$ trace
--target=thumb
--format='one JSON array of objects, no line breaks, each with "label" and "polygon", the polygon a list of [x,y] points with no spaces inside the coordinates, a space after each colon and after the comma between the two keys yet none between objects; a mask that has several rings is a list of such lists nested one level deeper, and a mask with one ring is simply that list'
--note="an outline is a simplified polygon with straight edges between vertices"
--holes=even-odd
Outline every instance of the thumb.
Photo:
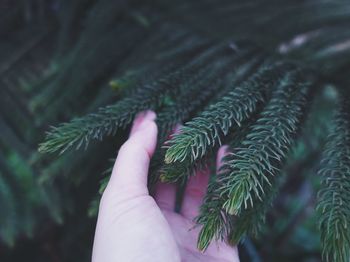
[{"label": "thumb", "polygon": [[111,178],[106,189],[108,191],[114,191],[119,196],[128,197],[140,196],[138,195],[148,194],[147,183],[148,170],[150,161],[155,149],[157,141],[157,127],[155,122],[156,114],[152,111],[146,111],[136,115],[129,139],[121,146],[112,173]]}]

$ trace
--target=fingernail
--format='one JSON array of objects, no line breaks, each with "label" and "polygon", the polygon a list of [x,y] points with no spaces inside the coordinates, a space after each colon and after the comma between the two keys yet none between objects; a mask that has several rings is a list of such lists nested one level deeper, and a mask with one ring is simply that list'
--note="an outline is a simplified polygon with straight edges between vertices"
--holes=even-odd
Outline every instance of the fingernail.
[{"label": "fingernail", "polygon": [[144,117],[145,120],[154,121],[156,118],[156,114],[155,112],[151,110],[144,111],[145,114]]},{"label": "fingernail", "polygon": [[218,152],[219,150],[224,157],[228,152],[229,148],[229,146],[228,145],[223,145],[219,148]]},{"label": "fingernail", "polygon": [[145,111],[143,111],[137,114],[133,123],[133,125],[130,134],[131,135],[140,130],[144,129],[149,123],[150,122],[155,120],[156,119],[156,115],[153,111],[149,110]]},{"label": "fingernail", "polygon": [[181,130],[181,128],[184,126],[180,124],[176,124],[175,129],[174,127],[174,132],[172,133],[177,134],[179,134]]},{"label": "fingernail", "polygon": [[179,124],[176,124],[171,133],[169,133],[165,142],[164,141],[164,145],[168,145],[170,141],[173,137],[181,132],[181,128],[184,126],[182,125],[178,123]]},{"label": "fingernail", "polygon": [[216,163],[217,167],[217,172],[219,172],[224,161],[223,160],[224,157],[228,154],[229,150],[229,149],[228,145],[224,145],[220,147],[217,153]]}]

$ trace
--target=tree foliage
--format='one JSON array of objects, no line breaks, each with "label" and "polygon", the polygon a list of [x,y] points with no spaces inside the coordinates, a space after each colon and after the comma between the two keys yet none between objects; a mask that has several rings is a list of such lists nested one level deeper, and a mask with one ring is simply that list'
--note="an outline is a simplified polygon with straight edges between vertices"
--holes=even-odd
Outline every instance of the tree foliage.
[{"label": "tree foliage", "polygon": [[[87,202],[98,199],[99,173],[110,165],[105,159],[115,157],[113,139],[117,138],[118,145],[126,139],[125,131],[139,111],[150,109],[156,111],[159,130],[159,142],[151,167],[150,187],[158,180],[183,183],[201,167],[213,163],[217,147],[227,143],[230,149],[219,172],[213,172],[197,223],[202,226],[198,244],[199,249],[206,249],[212,239],[223,239],[235,244],[248,237],[258,237],[269,227],[269,218],[274,216],[272,204],[278,208],[286,203],[290,194],[279,189],[286,188],[284,182],[298,178],[303,184],[315,181],[312,193],[319,189],[317,205],[323,256],[326,261],[350,261],[349,220],[349,107],[346,102],[349,97],[350,35],[348,28],[350,21],[350,5],[346,0],[326,1],[262,1],[250,0],[243,2],[225,0],[215,1],[148,1],[134,0],[112,1],[105,0],[51,1],[22,1],[17,5],[4,0],[0,26],[0,33],[7,41],[1,41],[1,56],[0,73],[3,87],[0,91],[1,110],[0,205],[8,211],[0,214],[1,239],[10,245],[23,235],[33,236],[40,221],[50,217],[62,224],[69,211],[69,206],[84,203],[82,212],[87,212]],[[308,162],[313,167],[302,168],[292,174],[285,169],[297,149],[299,154],[294,164],[298,168]],[[315,98],[327,96],[330,105],[326,111],[337,111],[332,121],[325,121],[324,100]],[[36,145],[40,142],[39,151],[43,153],[59,153],[63,155],[45,155],[36,153]],[[178,123],[184,124],[176,135],[170,135]],[[324,149],[323,142],[327,138],[328,129],[332,130]],[[302,175],[305,168],[315,176]],[[322,121],[311,121],[320,114]],[[317,157],[322,153],[323,159],[320,164]],[[321,165],[319,173],[315,172],[316,165]],[[335,102],[337,95],[341,94],[340,102]],[[71,150],[89,148],[86,152]],[[108,180],[108,176],[103,179],[103,186]],[[326,127],[319,128],[323,120]],[[43,139],[44,129],[48,135]]]}]

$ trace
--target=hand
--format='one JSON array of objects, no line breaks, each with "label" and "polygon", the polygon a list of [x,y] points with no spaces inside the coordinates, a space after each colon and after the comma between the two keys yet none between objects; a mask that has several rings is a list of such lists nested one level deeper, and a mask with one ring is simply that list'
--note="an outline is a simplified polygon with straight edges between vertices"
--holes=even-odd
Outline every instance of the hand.
[{"label": "hand", "polygon": [[[180,214],[174,212],[175,198],[175,186],[170,184],[157,184],[155,198],[150,196],[147,187],[147,180],[149,163],[155,149],[157,140],[157,127],[154,121],[156,117],[155,112],[148,111],[139,114],[134,121],[130,136],[121,148],[114,166],[111,178],[101,200],[94,242],[92,260],[94,262],[117,262],[140,261],[145,262],[150,261],[154,262],[175,261],[239,261],[237,248],[230,246],[224,242],[213,242],[203,254],[196,247],[199,229],[194,227],[193,219],[198,215],[199,207],[206,190],[209,175],[207,171],[199,172],[195,176],[191,177],[186,188],[182,208]],[[221,148],[218,153],[218,160],[223,156],[225,149]]]}]

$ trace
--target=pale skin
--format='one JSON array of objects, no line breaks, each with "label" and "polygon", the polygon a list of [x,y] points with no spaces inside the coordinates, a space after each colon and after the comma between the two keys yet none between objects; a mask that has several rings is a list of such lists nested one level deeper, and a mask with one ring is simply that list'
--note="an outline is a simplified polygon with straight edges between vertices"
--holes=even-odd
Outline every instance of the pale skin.
[{"label": "pale skin", "polygon": [[[237,247],[233,247],[222,241],[213,241],[205,252],[199,251],[196,246],[200,228],[195,227],[194,219],[198,214],[200,205],[206,191],[209,175],[208,171],[202,171],[190,178],[186,188],[180,213],[174,212],[176,190],[174,185],[158,183],[154,197],[150,196],[147,186],[148,167],[157,143],[157,127],[155,123],[156,114],[150,110],[141,113],[135,118],[129,138],[120,149],[113,169],[111,178],[101,200],[93,248],[92,262],[138,261],[142,262],[187,261],[239,261]],[[225,146],[218,150],[218,166],[225,153]]]}]

